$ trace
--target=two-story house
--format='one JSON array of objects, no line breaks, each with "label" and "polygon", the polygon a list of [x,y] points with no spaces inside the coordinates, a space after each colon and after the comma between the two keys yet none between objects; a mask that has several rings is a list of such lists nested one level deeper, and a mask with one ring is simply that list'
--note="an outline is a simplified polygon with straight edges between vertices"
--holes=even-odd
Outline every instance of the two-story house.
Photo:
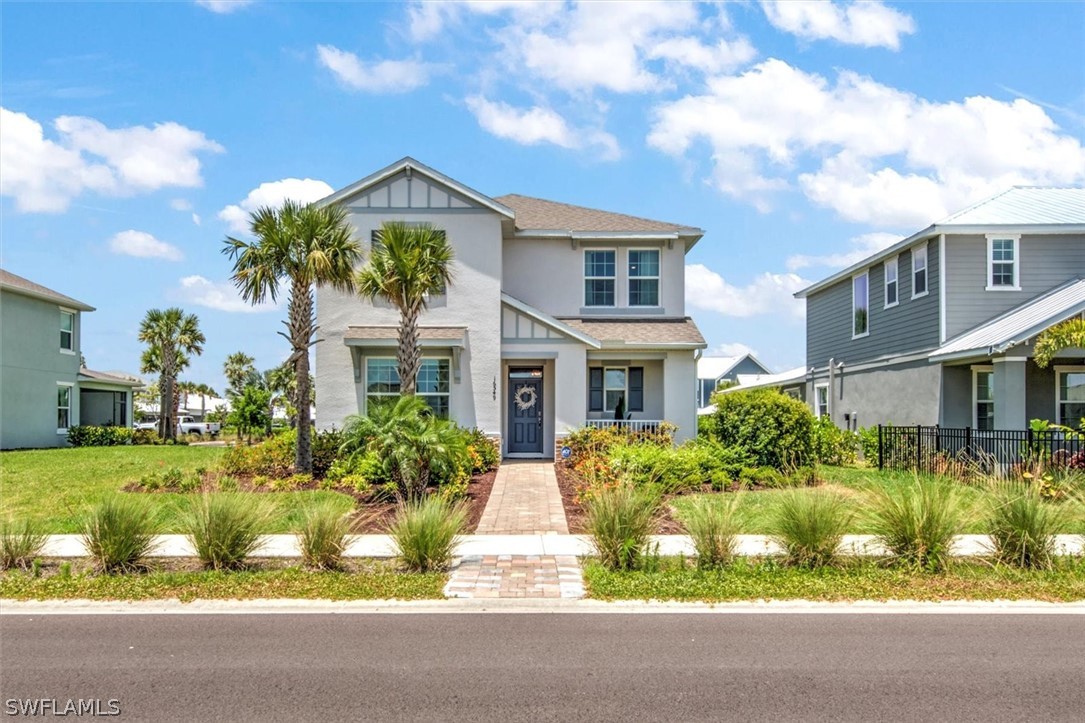
[{"label": "two-story house", "polygon": [[818,416],[829,415],[836,424],[853,428],[883,423],[1022,430],[1034,417],[1076,427],[1085,415],[1085,349],[1067,349],[1046,369],[1033,361],[1032,347],[1037,335],[1061,321],[1085,314],[1085,189],[1016,187],[953,215],[796,294],[807,304],[808,398]]},{"label": "two-story house", "polygon": [[131,426],[133,388],[140,386],[139,382],[81,367],[82,313],[94,311],[93,307],[0,268],[0,449],[54,447],[67,445],[68,427],[79,425]]},{"label": "two-story house", "polygon": [[[490,198],[412,159],[406,158],[323,199],[344,206],[365,248],[385,221],[426,222],[444,230],[454,250],[453,281],[444,294],[430,300],[421,320],[422,367],[418,377],[418,393],[438,413],[500,439],[506,456],[550,457],[566,431],[589,424],[653,425],[664,419],[677,425],[680,440],[696,434],[695,360],[706,344],[684,307],[684,256],[704,234],[700,229],[515,195]],[[323,428],[341,426],[348,415],[363,413],[374,400],[399,393],[399,381],[395,356],[399,315],[391,306],[324,288],[317,292],[318,322],[324,342],[316,346],[317,425]]]}]

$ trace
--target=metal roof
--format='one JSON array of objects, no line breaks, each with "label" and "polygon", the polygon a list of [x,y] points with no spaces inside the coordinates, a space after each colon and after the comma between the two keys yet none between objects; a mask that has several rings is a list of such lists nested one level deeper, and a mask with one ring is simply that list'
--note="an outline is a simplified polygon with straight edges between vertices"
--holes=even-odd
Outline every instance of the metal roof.
[{"label": "metal roof", "polygon": [[79,371],[79,379],[84,381],[99,382],[124,386],[139,387],[143,387],[144,383],[140,379],[121,376],[104,372],[97,371],[82,367]]},{"label": "metal roof", "polygon": [[1085,278],[1077,278],[1019,306],[1014,309],[948,341],[930,354],[931,361],[939,361],[1000,353],[1035,336],[1055,324],[1085,312]]},{"label": "metal roof", "polygon": [[2,269],[0,269],[0,288],[16,293],[44,300],[55,302],[80,311],[94,311],[95,309],[87,304]]},{"label": "metal roof", "polygon": [[702,356],[697,363],[697,375],[698,379],[716,380],[730,372],[736,366],[744,360],[748,358],[768,373],[767,367],[763,364],[750,352],[742,355],[728,356]]}]

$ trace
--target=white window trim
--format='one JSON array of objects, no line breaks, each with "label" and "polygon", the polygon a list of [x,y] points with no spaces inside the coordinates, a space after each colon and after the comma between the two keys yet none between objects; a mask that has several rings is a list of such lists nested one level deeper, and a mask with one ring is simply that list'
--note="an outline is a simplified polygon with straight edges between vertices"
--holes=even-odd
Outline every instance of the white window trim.
[{"label": "white window trim", "polygon": [[[869,336],[871,327],[870,310],[870,275],[868,270],[852,275],[852,308],[850,316],[851,331],[853,340],[863,338]],[[855,334],[855,313],[857,309],[856,303],[855,286],[856,279],[866,276],[866,329],[863,333]]]},{"label": "white window trim", "polygon": [[[57,427],[57,434],[67,434],[69,430],[73,426],[73,407],[74,383],[57,381],[57,387],[65,387],[69,388],[68,411],[68,427],[63,428]],[[58,401],[56,408],[58,412],[61,408]]]},{"label": "white window trim", "polygon": [[[663,254],[659,248],[634,247],[626,250],[626,264],[625,262],[627,302],[630,308],[656,309],[662,307],[662,286],[661,282],[663,259]],[[629,269],[631,252],[640,252],[643,251],[648,251],[657,253],[657,274],[654,276],[632,276]],[[631,302],[632,296],[631,285],[633,280],[654,280],[657,282],[657,304],[651,305],[634,304]]]},{"label": "white window trim", "polygon": [[[368,393],[368,367],[371,361],[388,361],[397,362],[396,357],[388,356],[366,356],[361,383],[363,388],[362,392],[363,402],[363,413],[368,415],[368,396],[387,397],[395,397],[401,395],[386,393]],[[449,400],[449,408],[451,417],[452,358],[447,356],[424,356],[421,361],[440,360],[448,361],[449,368],[449,391],[445,393],[438,392],[422,394],[416,392],[416,396],[447,396]]]},{"label": "white window trim", "polygon": [[[614,303],[610,305],[589,305],[585,287],[582,293],[583,304],[585,308],[616,308],[618,305],[618,291],[619,289],[618,280],[620,264],[620,255],[617,248],[585,248],[582,257],[582,275],[585,282],[591,280],[612,280],[614,283]],[[614,276],[588,276],[586,268],[586,257],[589,252],[608,252],[613,252],[614,256]]]},{"label": "white window trim", "polygon": [[[971,368],[972,373],[971,394],[971,399],[972,403],[971,407],[972,427],[973,430],[979,430],[978,415],[978,406],[979,400],[977,395],[978,389],[978,375],[981,373],[993,373],[994,369],[993,365],[973,365]],[[992,397],[989,403],[993,406],[997,403],[994,397],[994,391],[992,387]],[[992,385],[993,387],[993,375],[992,377]]]},{"label": "white window trim", "polygon": [[[1021,291],[1020,282],[1020,234],[986,234],[987,246],[987,260],[985,290],[997,292],[1008,291]],[[993,244],[994,240],[1008,240],[1013,242],[1013,286],[992,286],[993,263]]]},{"label": "white window trim", "polygon": [[1061,390],[1060,379],[1060,374],[1065,373],[1085,373],[1085,366],[1071,365],[1056,365],[1052,368],[1055,374],[1055,415],[1056,423],[1060,425],[1064,424],[1062,420],[1062,401],[1060,397]]},{"label": "white window trim", "polygon": [[[603,366],[603,413],[612,413],[616,411],[616,408],[607,408],[607,391],[621,391],[623,394],[623,399],[625,407],[625,412],[629,413],[629,395],[628,391],[629,379],[629,367],[623,366]],[[622,371],[625,383],[623,388],[611,387],[607,387],[607,372],[612,370],[617,371]]]},{"label": "white window trim", "polygon": [[[912,249],[911,258],[911,277],[912,299],[921,298],[929,294],[930,281],[929,264],[929,251],[925,241],[924,243]],[[917,294],[915,291],[916,286],[915,281],[916,275],[919,270],[917,267],[917,257],[921,254],[923,259],[924,291]]]},{"label": "white window trim", "polygon": [[[900,295],[899,268],[899,255],[886,261],[883,266],[884,284],[884,309],[892,308],[899,305]],[[893,283],[895,284],[896,300],[891,303],[888,300],[889,280],[888,271],[891,267],[894,271],[894,276]]]},{"label": "white window trim", "polygon": [[[61,346],[59,348],[60,353],[71,355],[76,355],[76,331],[78,315],[76,310],[63,307],[58,307],[62,314],[66,313],[71,315],[72,319],[71,339],[72,347],[71,349],[67,349]],[[59,330],[62,332],[64,331],[61,325]]]},{"label": "white window trim", "polygon": [[[829,393],[829,383],[820,383],[814,385],[813,403],[815,416],[820,420],[823,416],[831,417],[831,401]],[[819,397],[819,390],[825,389],[826,399],[826,410],[824,415],[821,412],[821,407]]]}]

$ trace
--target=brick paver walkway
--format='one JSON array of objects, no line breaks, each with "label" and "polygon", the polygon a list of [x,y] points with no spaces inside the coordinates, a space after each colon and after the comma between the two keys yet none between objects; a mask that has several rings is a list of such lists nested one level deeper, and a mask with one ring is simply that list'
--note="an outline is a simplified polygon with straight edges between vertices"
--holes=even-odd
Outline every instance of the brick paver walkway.
[{"label": "brick paver walkway", "polygon": [[553,464],[549,462],[533,462],[505,461],[499,468],[490,497],[475,534],[569,534]]}]

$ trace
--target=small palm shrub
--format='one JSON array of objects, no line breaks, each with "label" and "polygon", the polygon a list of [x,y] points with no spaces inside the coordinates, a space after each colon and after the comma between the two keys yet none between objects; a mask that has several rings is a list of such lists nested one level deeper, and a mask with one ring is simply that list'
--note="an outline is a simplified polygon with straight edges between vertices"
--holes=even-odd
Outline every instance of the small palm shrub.
[{"label": "small palm shrub", "polygon": [[29,519],[25,519],[17,523],[11,520],[7,520],[0,524],[0,569],[10,569],[15,567],[28,568],[32,560],[39,555],[47,540],[47,535],[43,533],[38,525]]},{"label": "small palm shrub", "polygon": [[738,529],[736,511],[740,498],[740,494],[732,494],[721,498],[704,496],[695,498],[683,513],[682,520],[692,540],[697,557],[698,567],[702,569],[717,569],[730,563],[736,554]]},{"label": "small palm shrub", "polygon": [[889,552],[895,561],[904,565],[934,572],[943,569],[949,558],[954,537],[964,528],[964,501],[956,487],[933,478],[916,478],[915,483],[895,488],[878,487],[871,493],[870,506],[871,530],[878,540]]},{"label": "small palm shrub", "polygon": [[241,568],[247,558],[259,548],[261,530],[267,525],[274,513],[274,508],[267,500],[251,494],[235,493],[217,493],[204,495],[191,501],[181,513],[181,526],[204,566],[216,570]]},{"label": "small palm shrub", "polygon": [[307,566],[317,569],[337,569],[347,545],[350,528],[350,518],[340,510],[337,505],[330,501],[325,501],[307,507],[303,512],[300,526],[297,532],[303,560]]},{"label": "small palm shrub", "polygon": [[1051,567],[1055,554],[1055,536],[1067,529],[1068,519],[1065,511],[1054,503],[1044,500],[1035,486],[1010,482],[1000,485],[994,492],[989,523],[992,552],[999,562],[1027,569],[1047,569]]},{"label": "small palm shrub", "polygon": [[157,533],[157,521],[151,507],[138,497],[123,495],[115,495],[106,498],[90,510],[81,521],[80,530],[85,547],[99,569],[105,573],[128,572],[141,568],[143,560],[155,549],[154,538]]},{"label": "small palm shrub", "polygon": [[409,499],[401,504],[387,530],[397,551],[398,556],[404,567],[413,572],[428,572],[447,568],[452,560],[456,537],[464,531],[467,519],[467,509],[461,504],[451,504],[438,495],[431,495],[418,499]]},{"label": "small palm shrub", "polygon": [[848,507],[846,500],[834,492],[822,490],[794,490],[782,493],[780,504],[771,522],[770,538],[784,549],[786,559],[789,564],[810,568],[833,564],[836,559],[838,548],[854,517],[854,513]]},{"label": "small palm shrub", "polygon": [[661,497],[655,486],[638,486],[625,482],[613,487],[601,489],[586,502],[586,528],[602,564],[611,570],[632,570],[641,566],[649,551],[650,535],[655,531],[656,519],[661,503]]}]

